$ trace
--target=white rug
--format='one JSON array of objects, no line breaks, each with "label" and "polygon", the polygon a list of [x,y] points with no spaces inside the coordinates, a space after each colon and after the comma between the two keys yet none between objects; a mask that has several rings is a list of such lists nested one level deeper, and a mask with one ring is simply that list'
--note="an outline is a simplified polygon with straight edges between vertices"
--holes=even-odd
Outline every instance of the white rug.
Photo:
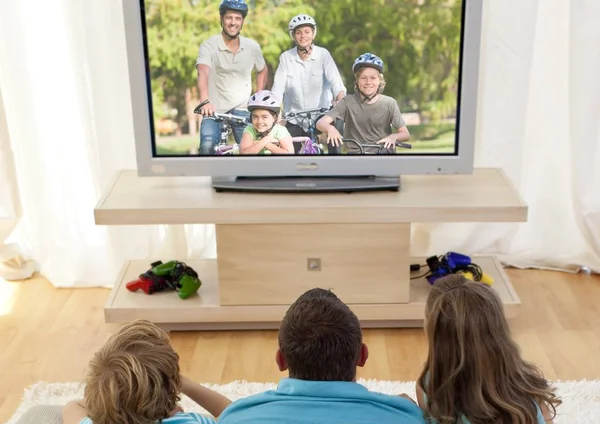
[{"label": "white rug", "polygon": [[[583,381],[574,381],[556,382],[557,394],[562,398],[563,403],[559,408],[555,424],[600,424],[600,381]],[[40,382],[26,389],[21,404],[7,424],[14,424],[19,417],[31,406],[40,404],[55,405],[62,405],[73,399],[82,398],[84,385],[77,383],[52,383]],[[208,387],[219,392],[233,400],[267,390],[276,388],[276,383],[253,383],[242,381],[238,381],[222,385],[205,385]],[[362,380],[358,381],[370,390],[390,394],[397,394],[406,393],[415,399],[415,382],[399,382],[368,380]],[[183,397],[181,404],[186,411],[205,413],[207,412],[195,404],[189,398]]]}]

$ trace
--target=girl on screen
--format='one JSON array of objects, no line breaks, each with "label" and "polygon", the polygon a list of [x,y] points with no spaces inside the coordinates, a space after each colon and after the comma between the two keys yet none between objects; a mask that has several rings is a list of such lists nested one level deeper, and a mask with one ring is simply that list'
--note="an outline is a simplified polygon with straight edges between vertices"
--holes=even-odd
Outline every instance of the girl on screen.
[{"label": "girl on screen", "polygon": [[268,90],[262,90],[251,96],[247,105],[248,110],[251,114],[251,124],[246,127],[243,133],[240,145],[240,154],[260,154],[264,155],[275,154],[295,154],[291,136],[286,127],[276,123],[278,122],[282,101],[281,96]]}]

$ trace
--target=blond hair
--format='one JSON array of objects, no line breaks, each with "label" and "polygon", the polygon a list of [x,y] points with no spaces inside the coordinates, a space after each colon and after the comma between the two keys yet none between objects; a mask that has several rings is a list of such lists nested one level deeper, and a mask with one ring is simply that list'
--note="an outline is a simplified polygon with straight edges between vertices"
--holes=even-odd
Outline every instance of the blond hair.
[{"label": "blond hair", "polygon": [[181,380],[179,372],[179,357],[172,347],[168,335],[156,325],[144,320],[138,320],[121,327],[95,355],[89,365],[86,387],[84,393],[84,399],[89,418],[96,424],[141,424],[152,423],[168,417],[170,412],[174,410],[180,400]]},{"label": "blond hair", "polygon": [[426,306],[426,330],[429,346],[428,358],[418,381],[427,396],[425,415],[441,424],[454,423],[461,417],[467,418],[471,423],[501,423],[532,424],[537,423],[537,411],[535,403],[552,411],[554,416],[560,401],[538,368],[522,359],[517,345],[512,339],[500,298],[493,289],[483,284],[471,281],[460,275],[452,275],[437,280],[432,287]]},{"label": "blond hair", "polygon": [[[364,71],[364,70],[369,68],[364,66],[360,68],[354,73],[354,89],[357,94],[359,92],[357,82],[360,77]],[[384,90],[386,83],[383,73],[379,72],[378,75],[379,75],[380,83],[378,87],[377,94],[381,94]]]}]

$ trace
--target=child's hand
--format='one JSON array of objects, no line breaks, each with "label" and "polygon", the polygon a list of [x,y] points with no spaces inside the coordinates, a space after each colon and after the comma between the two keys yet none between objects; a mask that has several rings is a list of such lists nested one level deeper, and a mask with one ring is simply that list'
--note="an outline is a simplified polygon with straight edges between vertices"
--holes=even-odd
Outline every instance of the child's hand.
[{"label": "child's hand", "polygon": [[395,147],[396,140],[395,139],[395,135],[391,135],[391,136],[386,137],[376,143],[379,144],[384,144],[385,149],[386,148],[390,148]]},{"label": "child's hand", "polygon": [[332,125],[331,124],[327,132],[327,143],[332,145],[335,146],[339,146],[343,143],[341,133],[340,135],[339,131]]}]

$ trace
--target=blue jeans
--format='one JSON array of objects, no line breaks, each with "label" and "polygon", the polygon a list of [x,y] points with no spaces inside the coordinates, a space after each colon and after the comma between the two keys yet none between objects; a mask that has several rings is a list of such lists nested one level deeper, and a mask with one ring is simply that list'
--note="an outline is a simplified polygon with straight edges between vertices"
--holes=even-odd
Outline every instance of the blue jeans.
[{"label": "blue jeans", "polygon": [[[219,144],[221,135],[221,127],[219,122],[212,117],[203,117],[200,129],[200,150],[199,148],[200,155],[214,155],[215,151],[214,148]],[[233,133],[236,143],[240,143],[245,125],[233,125],[232,127]],[[250,114],[247,110],[233,109],[227,112],[229,114],[249,118]]]}]

